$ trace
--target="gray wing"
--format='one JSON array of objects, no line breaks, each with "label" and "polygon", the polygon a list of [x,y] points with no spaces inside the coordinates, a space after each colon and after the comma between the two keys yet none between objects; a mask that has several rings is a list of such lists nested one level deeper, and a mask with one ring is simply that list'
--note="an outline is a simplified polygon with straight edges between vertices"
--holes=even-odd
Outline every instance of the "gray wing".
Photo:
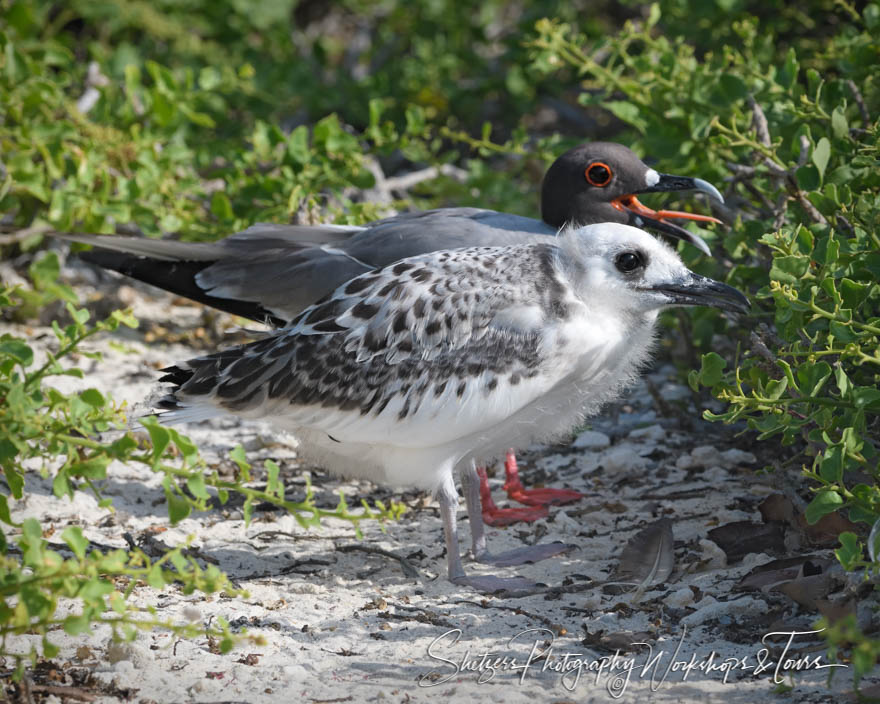
[{"label": "gray wing", "polygon": [[234,247],[238,256],[220,260],[200,272],[195,280],[211,296],[257,302],[277,316],[289,320],[305,308],[356,276],[406,258],[440,250],[477,246],[508,246],[553,237],[556,231],[540,221],[486,210],[462,208],[449,208],[418,213],[408,213],[378,221],[325,245],[291,249],[276,246],[243,247],[244,242],[236,236],[224,240]]},{"label": "gray wing", "polygon": [[[406,213],[361,227],[322,225],[316,226],[256,225],[216,243],[188,243],[127,237],[75,235],[68,238],[114,251],[113,255],[93,255],[88,258],[100,265],[219,308],[260,320],[270,314],[276,319],[291,320],[306,307],[356,276],[404,258],[440,250],[474,246],[506,246],[536,241],[551,241],[556,231],[540,221],[494,211],[471,208],[448,208],[417,213]],[[179,263],[169,270],[168,261]]]},{"label": "gray wing", "polygon": [[[418,415],[425,399],[430,398],[430,414],[451,412],[488,396],[500,383],[518,387],[507,402],[506,411],[534,399],[535,387],[526,383],[544,371],[541,341],[545,330],[566,316],[565,306],[560,300],[565,288],[554,267],[555,245],[537,244],[505,248],[474,248],[439,252],[412,258],[346,282],[323,301],[306,309],[290,326],[261,341],[186,362],[170,369],[163,379],[178,386],[162,405],[188,418],[204,406],[250,415],[281,414],[309,426],[335,432],[362,417],[375,418],[387,411],[399,420]],[[427,430],[428,415],[411,420]]]}]

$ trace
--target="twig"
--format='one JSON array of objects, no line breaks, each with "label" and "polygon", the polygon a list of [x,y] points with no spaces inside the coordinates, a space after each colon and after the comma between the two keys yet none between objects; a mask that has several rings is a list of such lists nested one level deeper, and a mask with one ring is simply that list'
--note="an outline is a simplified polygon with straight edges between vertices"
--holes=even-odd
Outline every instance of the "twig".
[{"label": "twig", "polygon": [[46,224],[37,224],[26,228],[14,231],[6,235],[0,235],[0,246],[18,243],[33,236],[46,234],[53,231],[52,227]]},{"label": "twig", "polygon": [[314,570],[306,572],[298,569],[306,565],[329,566],[335,563],[331,560],[319,558],[306,558],[302,560],[295,560],[292,564],[277,571],[250,574],[245,576],[239,576],[235,578],[238,580],[249,580],[270,578],[294,573],[311,574],[318,570]]},{"label": "twig", "polygon": [[55,695],[63,698],[68,697],[84,701],[94,701],[97,697],[81,688],[72,686],[48,685],[39,685],[35,684],[30,686],[31,692],[43,693],[51,695]]},{"label": "twig", "polygon": [[429,167],[390,178],[386,177],[378,160],[374,158],[366,159],[365,166],[373,174],[375,181],[375,186],[367,191],[366,200],[390,205],[393,201],[393,192],[404,192],[420,183],[435,179],[441,175],[448,176],[460,182],[466,181],[467,171],[449,164]]},{"label": "twig", "polygon": [[336,545],[335,550],[342,552],[354,552],[356,551],[379,555],[396,560],[400,563],[403,572],[406,577],[415,578],[420,578],[420,574],[416,568],[405,558],[394,553],[377,547],[354,544],[350,545]]},{"label": "twig", "polygon": [[378,612],[378,616],[382,618],[406,621],[414,621],[431,625],[441,626],[445,628],[456,628],[455,624],[443,618],[438,614],[432,611],[418,607],[399,605],[393,605],[398,609],[412,612],[412,615],[393,613],[388,610]]},{"label": "twig", "polygon": [[692,427],[692,418],[683,412],[677,407],[672,405],[663,398],[659,390],[649,376],[645,376],[644,380],[646,387],[662,417],[676,417],[682,425],[688,427]]},{"label": "twig", "polygon": [[110,81],[101,71],[99,63],[95,61],[89,62],[84,92],[76,102],[76,106],[79,112],[85,115],[91,110],[101,97],[101,94],[98,88],[108,85]]},{"label": "twig", "polygon": [[307,534],[300,535],[288,532],[275,530],[268,530],[255,534],[251,539],[258,539],[264,541],[269,541],[280,536],[286,537],[296,541],[301,540],[310,540],[314,541],[321,540],[326,540],[328,541],[349,539],[352,536],[344,535],[338,535],[326,536]]},{"label": "twig", "polygon": [[828,221],[808,199],[802,190],[797,189],[795,196],[802,207],[807,213],[813,221],[820,224],[827,225]]},{"label": "twig", "polygon": [[[489,604],[489,603],[463,599],[453,602],[457,604],[461,603],[474,605],[486,609],[494,609],[506,611],[525,616],[541,623],[546,626],[557,635],[563,635],[568,631],[561,625],[542,615],[529,612],[519,607],[513,607],[501,605]],[[565,587],[561,587],[558,589],[565,589]],[[590,586],[594,586],[591,581]]]},{"label": "twig", "polygon": [[773,230],[780,230],[785,223],[786,207],[789,197],[787,193],[783,192],[779,197],[776,204],[773,209],[774,220],[773,223]]},{"label": "twig", "polygon": [[422,182],[434,179],[441,175],[447,176],[459,182],[464,182],[467,178],[467,171],[449,164],[444,164],[438,167],[434,166],[387,179],[385,185],[390,190],[401,190],[405,191]]},{"label": "twig", "polygon": [[799,141],[799,155],[797,165],[797,169],[805,166],[809,157],[810,149],[810,143],[806,135],[801,135]]},{"label": "twig", "polygon": [[29,677],[27,676],[22,678],[20,697],[22,697],[27,704],[35,704],[32,691],[35,686],[31,681]]},{"label": "twig", "polygon": [[754,330],[750,332],[750,340],[752,347],[752,351],[770,363],[775,365],[777,358],[770,350],[758,334]]},{"label": "twig", "polygon": [[767,147],[771,147],[771,142],[768,123],[765,115],[762,109],[753,96],[749,94],[748,99],[748,104],[752,111],[752,125],[756,132],[756,136],[762,145]]},{"label": "twig", "polygon": [[847,79],[846,83],[853,95],[853,97],[858,107],[863,122],[866,127],[870,124],[870,115],[868,109],[861,92],[855,82],[851,79]]},{"label": "twig", "polygon": [[[760,144],[769,149],[772,145],[770,137],[768,123],[765,115],[759,103],[750,95],[748,98],[748,103],[752,111],[752,125],[755,130],[757,138]],[[776,178],[780,179],[785,177],[789,174],[785,167],[775,161],[769,156],[765,154],[761,154],[761,160]]]}]

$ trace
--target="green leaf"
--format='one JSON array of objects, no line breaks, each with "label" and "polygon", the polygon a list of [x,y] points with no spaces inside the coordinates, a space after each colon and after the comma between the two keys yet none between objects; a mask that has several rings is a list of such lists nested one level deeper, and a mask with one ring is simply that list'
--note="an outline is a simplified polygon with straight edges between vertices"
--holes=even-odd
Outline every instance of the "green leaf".
[{"label": "green leaf", "polygon": [[698,377],[699,382],[703,385],[708,387],[712,387],[720,383],[723,378],[723,371],[728,363],[721,356],[714,352],[710,352],[701,356],[701,368]]},{"label": "green leaf", "polygon": [[153,564],[147,573],[145,580],[149,586],[155,589],[160,590],[165,587],[166,583],[160,564]]},{"label": "green leaf", "polygon": [[149,435],[153,446],[152,457],[155,462],[162,456],[171,440],[171,436],[168,429],[162,426],[153,418],[146,418],[142,422]]},{"label": "green leaf", "polygon": [[780,380],[769,380],[765,387],[765,396],[771,400],[777,400],[781,397],[788,387],[788,379],[784,377]]},{"label": "green leaf", "polygon": [[635,127],[639,132],[644,133],[648,128],[648,121],[642,116],[638,107],[632,103],[624,101],[605,101],[601,105],[621,120]]},{"label": "green leaf", "polygon": [[263,463],[268,475],[266,492],[282,500],[284,499],[284,487],[283,483],[279,481],[280,467],[273,461],[268,459]]},{"label": "green leaf", "polygon": [[32,349],[25,343],[21,340],[14,338],[8,338],[0,341],[0,355],[8,355],[15,359],[17,363],[23,367],[27,367],[31,365],[34,357]]},{"label": "green leaf", "polygon": [[724,72],[719,77],[719,87],[725,99],[732,103],[743,99],[750,93],[747,84],[740,77],[733,73]]},{"label": "green leaf", "polygon": [[[7,524],[12,526],[17,525],[12,521],[10,511],[8,505],[6,496],[0,493],[0,520]],[[0,534],[2,534],[1,530]]]},{"label": "green leaf", "polygon": [[218,218],[222,220],[230,220],[234,218],[234,214],[230,200],[223,191],[217,191],[212,195],[211,202],[211,212]]},{"label": "green leaf", "polygon": [[53,480],[53,493],[58,499],[66,496],[72,500],[74,491],[74,490],[70,482],[67,468],[63,468],[57,472],[57,473]]},{"label": "green leaf", "polygon": [[151,93],[153,101],[152,106],[153,113],[159,126],[164,127],[170,125],[175,116],[176,108],[174,103],[161,90],[153,90]]},{"label": "green leaf", "polygon": [[62,533],[61,537],[74,553],[78,559],[83,560],[85,557],[89,542],[84,536],[80,526],[67,526]]},{"label": "green leaf", "polygon": [[166,487],[165,492],[168,506],[169,520],[173,525],[188,517],[192,508],[189,502],[170,489]]},{"label": "green leaf", "polygon": [[308,130],[305,126],[301,125],[293,130],[287,140],[287,152],[293,161],[299,164],[307,164],[311,158],[311,152],[309,146],[309,135]]},{"label": "green leaf", "polygon": [[806,273],[809,269],[810,263],[810,257],[803,255],[789,255],[774,257],[770,272],[770,278],[784,283],[793,284],[797,283]]},{"label": "green leaf", "polygon": [[93,388],[89,388],[80,393],[80,399],[86,403],[96,408],[100,408],[104,406],[106,402],[102,394],[97,390]]},{"label": "green leaf", "polygon": [[824,516],[829,514],[840,508],[845,502],[838,492],[830,489],[824,489],[819,491],[807,507],[805,511],[805,516],[808,523],[812,525]]},{"label": "green leaf", "polygon": [[53,251],[49,251],[31,264],[28,271],[31,278],[35,286],[39,289],[46,289],[48,286],[56,281],[60,273],[60,263],[57,254]]},{"label": "green leaf", "polygon": [[842,445],[834,445],[825,449],[822,459],[819,465],[819,473],[823,480],[831,484],[839,482],[842,479],[844,466],[844,453]]},{"label": "green leaf", "polygon": [[795,175],[798,186],[805,191],[815,191],[821,186],[822,180],[819,170],[811,163],[797,169]]},{"label": "green leaf", "polygon": [[86,460],[72,464],[67,469],[68,473],[73,476],[77,476],[90,479],[102,479],[106,477],[106,469],[112,459],[105,455],[92,456]]},{"label": "green leaf", "polygon": [[194,444],[190,438],[173,428],[168,428],[169,435],[177,448],[188,464],[192,464],[198,460],[198,447]]},{"label": "green leaf", "polygon": [[790,48],[788,52],[784,63],[779,73],[779,83],[783,85],[787,91],[791,92],[797,80],[799,69],[796,53],[794,48]]},{"label": "green leaf", "polygon": [[247,461],[245,451],[242,445],[238,444],[230,451],[229,455],[230,459],[234,462],[243,473],[247,473],[251,466]]},{"label": "green leaf", "polygon": [[836,139],[843,139],[849,137],[849,126],[842,107],[838,106],[832,111],[831,120],[832,130]]},{"label": "green leaf", "polygon": [[804,395],[814,397],[818,395],[833,372],[828,362],[821,361],[814,364],[806,363],[801,364],[797,370],[797,377],[799,381],[799,385]]},{"label": "green leaf", "polygon": [[835,554],[841,564],[846,570],[850,571],[855,568],[856,563],[862,559],[862,550],[858,540],[858,536],[850,532],[843,532],[838,537],[841,547],[835,550]]},{"label": "green leaf", "polygon": [[831,146],[830,142],[826,137],[822,137],[817,143],[810,158],[818,170],[820,178],[824,178],[824,174],[830,158],[831,152]]},{"label": "green leaf", "polygon": [[848,396],[852,388],[852,383],[843,367],[840,363],[836,363],[834,373],[837,387],[842,397]]},{"label": "green leaf", "polygon": [[210,498],[206,488],[204,477],[201,473],[196,473],[187,478],[186,484],[191,493],[197,498],[205,500]]},{"label": "green leaf", "polygon": [[858,387],[853,393],[853,401],[856,408],[866,408],[871,410],[880,411],[880,390],[874,388],[864,387]]},{"label": "green leaf", "polygon": [[90,633],[90,620],[87,614],[69,615],[64,619],[63,628],[68,635],[75,636],[81,634],[86,634]]}]

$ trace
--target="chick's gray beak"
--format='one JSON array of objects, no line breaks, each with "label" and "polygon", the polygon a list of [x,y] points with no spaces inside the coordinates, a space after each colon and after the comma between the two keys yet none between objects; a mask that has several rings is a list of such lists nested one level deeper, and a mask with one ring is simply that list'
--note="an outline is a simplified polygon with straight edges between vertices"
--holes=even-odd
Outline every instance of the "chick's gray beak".
[{"label": "chick's gray beak", "polygon": [[736,313],[747,313],[750,308],[750,302],[743,293],[728,285],[700,275],[690,272],[684,280],[662,284],[652,287],[653,291],[663,294],[670,299],[670,305],[692,305],[709,306]]},{"label": "chick's gray beak", "polygon": [[639,193],[662,192],[688,190],[697,190],[705,193],[722,203],[724,202],[723,196],[713,185],[702,179],[689,177],[666,174],[659,174],[659,181],[655,184],[637,192]]}]

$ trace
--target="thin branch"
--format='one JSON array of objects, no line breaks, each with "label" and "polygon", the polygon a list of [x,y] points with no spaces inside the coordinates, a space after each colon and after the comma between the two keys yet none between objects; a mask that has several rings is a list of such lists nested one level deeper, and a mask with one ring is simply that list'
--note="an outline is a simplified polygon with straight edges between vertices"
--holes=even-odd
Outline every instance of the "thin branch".
[{"label": "thin branch", "polygon": [[420,574],[416,568],[404,557],[398,555],[390,551],[373,546],[368,546],[356,544],[351,544],[347,545],[337,545],[335,549],[341,552],[362,552],[379,555],[393,559],[399,562],[403,572],[406,577],[415,578],[419,578]]},{"label": "thin branch", "polygon": [[870,123],[870,115],[862,93],[856,84],[851,78],[846,81],[848,87],[852,93],[859,110],[863,123],[867,127]]}]

